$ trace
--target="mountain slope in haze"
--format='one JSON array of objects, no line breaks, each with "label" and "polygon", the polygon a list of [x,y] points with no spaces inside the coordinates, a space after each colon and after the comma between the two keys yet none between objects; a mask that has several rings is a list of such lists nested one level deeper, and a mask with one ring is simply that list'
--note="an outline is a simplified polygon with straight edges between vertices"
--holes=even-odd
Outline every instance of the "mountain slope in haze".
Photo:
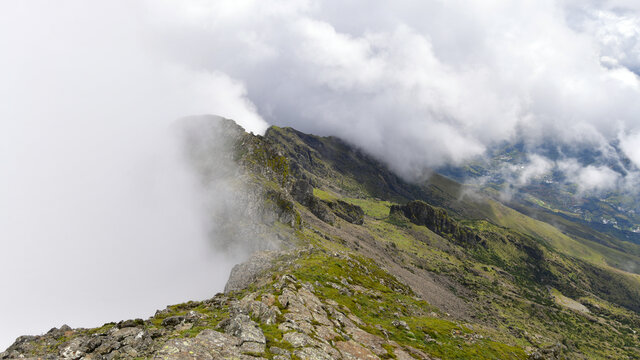
[{"label": "mountain slope in haze", "polygon": [[[211,216],[224,219],[226,226],[216,232],[216,238],[227,239],[223,247],[232,248],[239,242],[258,251],[249,261],[234,268],[224,293],[208,299],[170,306],[146,320],[127,320],[93,329],[53,329],[45,335],[20,337],[0,358],[34,358],[101,359],[136,358],[185,359],[193,358],[286,359],[632,359],[640,357],[640,341],[636,332],[640,324],[640,277],[616,267],[615,260],[636,261],[636,255],[575,234],[579,230],[598,238],[599,232],[581,228],[567,231],[535,219],[495,201],[470,192],[467,188],[436,173],[424,184],[409,184],[371,157],[337,138],[308,135],[289,128],[271,127],[263,137],[246,133],[231,121],[215,117],[200,117],[183,120],[189,155],[204,184],[215,184],[223,173],[234,211],[214,211]],[[237,166],[220,166],[220,157]]]},{"label": "mountain slope in haze", "polygon": [[[467,187],[438,174],[434,174],[425,182],[421,184],[408,183],[391,172],[379,162],[337,138],[331,137],[319,137],[302,133],[293,129],[272,127],[267,132],[265,137],[280,145],[280,150],[290,158],[295,159],[295,164],[302,164],[298,177],[306,178],[317,187],[324,187],[348,194],[353,197],[372,197],[390,201],[401,202],[418,199],[446,208],[454,217],[470,219],[485,219],[495,224],[511,228],[539,238],[565,254],[599,265],[613,267],[624,271],[640,273],[640,246],[622,240],[592,228],[586,224],[568,220],[553,214],[535,212],[532,208],[512,203],[513,208],[504,205],[496,200],[476,192],[474,188]],[[292,171],[297,171],[297,165],[293,165]]]},{"label": "mountain slope in haze", "polygon": [[[617,186],[612,189],[601,189],[597,191],[585,190],[577,176],[568,175],[561,167],[577,167],[608,170],[610,174],[622,177],[638,170],[626,156],[617,143],[585,149],[554,145],[550,142],[538,146],[531,153],[523,142],[501,144],[489,150],[487,156],[473,160],[462,166],[447,166],[440,170],[458,181],[482,182],[484,191],[495,194],[506,192],[510,193],[510,203],[525,208],[531,213],[543,213],[543,216],[586,225],[602,234],[624,241],[640,244],[640,199],[637,192],[624,186]],[[537,156],[547,160],[548,172],[530,177],[525,184],[513,186],[514,179],[525,174],[532,158]]]}]

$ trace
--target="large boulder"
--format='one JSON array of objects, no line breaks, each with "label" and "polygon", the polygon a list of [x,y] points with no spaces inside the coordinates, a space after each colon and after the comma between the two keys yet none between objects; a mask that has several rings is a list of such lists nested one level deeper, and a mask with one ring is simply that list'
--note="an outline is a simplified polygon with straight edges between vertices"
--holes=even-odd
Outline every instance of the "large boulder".
[{"label": "large boulder", "polygon": [[266,339],[262,331],[252,319],[246,314],[238,314],[230,319],[229,323],[225,329],[226,333],[238,338],[243,342],[247,342],[266,343]]}]

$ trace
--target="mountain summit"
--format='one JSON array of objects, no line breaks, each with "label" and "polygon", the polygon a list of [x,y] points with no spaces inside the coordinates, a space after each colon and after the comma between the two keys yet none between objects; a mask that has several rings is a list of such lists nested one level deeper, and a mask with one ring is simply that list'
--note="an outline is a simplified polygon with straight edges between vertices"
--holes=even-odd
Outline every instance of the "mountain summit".
[{"label": "mountain summit", "polygon": [[220,251],[252,251],[253,257],[233,269],[224,292],[203,301],[190,301],[160,310],[151,318],[120,321],[89,329],[54,328],[40,336],[21,336],[1,355],[0,359],[109,359],[132,358],[180,359],[609,359],[640,359],[640,341],[636,332],[640,325],[640,247],[568,219],[556,224],[535,219],[437,173],[423,183],[409,183],[372,157],[338,138],[309,135],[290,128],[270,127],[264,136],[249,134],[231,120],[210,116],[186,118],[175,126],[186,141],[185,152],[204,186],[222,186],[228,194],[223,203],[211,209],[210,216],[219,225],[211,235]]}]

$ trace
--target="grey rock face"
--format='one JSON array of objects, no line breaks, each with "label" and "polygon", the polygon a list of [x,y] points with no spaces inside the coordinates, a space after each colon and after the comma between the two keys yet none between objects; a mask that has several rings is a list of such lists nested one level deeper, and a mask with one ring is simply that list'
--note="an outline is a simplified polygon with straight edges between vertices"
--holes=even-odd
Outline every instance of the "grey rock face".
[{"label": "grey rock face", "polygon": [[[416,349],[405,347],[361,329],[365,323],[346,308],[333,301],[316,296],[314,284],[301,281],[291,274],[283,274],[270,285],[274,293],[252,292],[237,300],[232,296],[219,295],[205,302],[191,302],[157,312],[157,316],[164,318],[162,322],[134,320],[108,324],[91,332],[80,330],[53,329],[47,334],[37,337],[21,337],[7,352],[0,354],[0,359],[29,358],[39,347],[57,345],[56,353],[50,354],[50,359],[93,359],[106,360],[128,358],[179,359],[226,359],[257,360],[265,356],[267,339],[261,327],[265,325],[276,325],[283,333],[282,342],[268,348],[274,359],[285,360],[295,357],[302,359],[376,359],[388,356],[386,348],[393,347],[397,358],[404,359],[429,357]],[[212,318],[217,320],[217,330],[208,327],[194,335],[191,330],[208,323]],[[365,291],[344,279],[340,283],[354,291]],[[205,312],[206,307],[225,310],[222,318],[215,318],[219,312]],[[60,339],[69,339],[62,343]]]},{"label": "grey rock face", "polygon": [[313,188],[309,182],[304,180],[299,180],[294,183],[291,191],[291,195],[296,201],[305,206],[307,206],[313,197]]},{"label": "grey rock face", "polygon": [[305,180],[298,180],[293,186],[291,192],[292,197],[298,202],[309,209],[313,214],[321,220],[332,225],[335,221],[335,216],[327,204],[313,195],[313,188],[309,182]]},{"label": "grey rock face", "polygon": [[232,270],[224,290],[225,293],[227,293],[244,289],[256,279],[259,274],[271,267],[272,261],[275,257],[277,253],[273,251],[262,251],[253,255],[250,259],[243,263],[234,266]]},{"label": "grey rock face", "polygon": [[298,348],[310,345],[311,345],[315,342],[307,335],[302,333],[294,332],[288,332],[283,335],[283,339],[291,344],[293,347]]},{"label": "grey rock face", "polygon": [[64,347],[60,350],[59,354],[62,359],[79,359],[85,355],[85,352],[82,351],[82,339],[77,338],[71,341]]},{"label": "grey rock face", "polygon": [[[272,304],[275,303],[275,299],[267,299],[264,301],[255,301],[253,296],[248,296],[238,301],[233,303],[231,309],[234,314],[245,314],[257,319],[262,323],[269,325],[271,324],[275,324],[277,316],[281,314],[280,310]],[[266,305],[272,301],[271,305]]]},{"label": "grey rock face", "polygon": [[241,343],[248,342],[252,342],[262,344],[266,344],[266,339],[261,329],[257,325],[248,315],[243,314],[239,314],[232,318],[229,324],[225,329],[227,333],[240,339]]},{"label": "grey rock face", "polygon": [[309,347],[294,351],[294,353],[297,357],[301,359],[316,360],[329,360],[333,359],[331,355],[319,349],[315,348]]},{"label": "grey rock face", "polygon": [[154,359],[219,359],[223,358],[244,359],[252,359],[252,357],[243,355],[237,348],[240,342],[238,339],[230,335],[207,329],[198,334],[195,338],[181,339],[172,339],[165,343],[159,351],[155,354]]},{"label": "grey rock face", "polygon": [[278,347],[273,346],[269,348],[269,350],[272,354],[279,355],[289,358],[290,358],[290,353],[289,351]]},{"label": "grey rock face", "polygon": [[332,212],[330,208],[322,201],[316,197],[312,197],[308,205],[309,210],[317,217],[321,220],[329,224],[335,224],[335,216]]}]

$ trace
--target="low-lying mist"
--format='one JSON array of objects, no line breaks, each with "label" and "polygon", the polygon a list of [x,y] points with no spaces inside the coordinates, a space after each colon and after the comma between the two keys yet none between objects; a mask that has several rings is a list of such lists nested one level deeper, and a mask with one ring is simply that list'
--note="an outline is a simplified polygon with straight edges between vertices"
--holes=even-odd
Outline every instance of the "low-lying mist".
[{"label": "low-lying mist", "polygon": [[172,128],[181,142],[183,159],[189,166],[198,182],[198,187],[202,193],[202,202],[209,226],[207,233],[215,249],[241,259],[258,250],[274,249],[279,247],[280,242],[269,228],[277,217],[276,211],[265,204],[265,192],[262,183],[253,181],[254,174],[242,164],[241,153],[251,152],[246,137],[254,139],[233,121],[212,115],[200,115],[182,118]]},{"label": "low-lying mist", "polygon": [[0,4],[0,109],[0,256],[0,348],[5,349],[19,335],[41,333],[65,323],[74,327],[98,326],[108,321],[147,316],[169,304],[209,297],[222,290],[232,265],[247,256],[240,248],[224,253],[216,246],[209,204],[228,196],[213,186],[203,187],[182,153],[183,145],[172,124],[180,117],[190,114],[217,113],[235,118],[247,129],[260,133],[267,127],[246,98],[243,85],[223,74],[189,68],[154,55],[136,5],[123,12],[126,2],[85,3],[81,1],[20,3],[11,1]]}]

